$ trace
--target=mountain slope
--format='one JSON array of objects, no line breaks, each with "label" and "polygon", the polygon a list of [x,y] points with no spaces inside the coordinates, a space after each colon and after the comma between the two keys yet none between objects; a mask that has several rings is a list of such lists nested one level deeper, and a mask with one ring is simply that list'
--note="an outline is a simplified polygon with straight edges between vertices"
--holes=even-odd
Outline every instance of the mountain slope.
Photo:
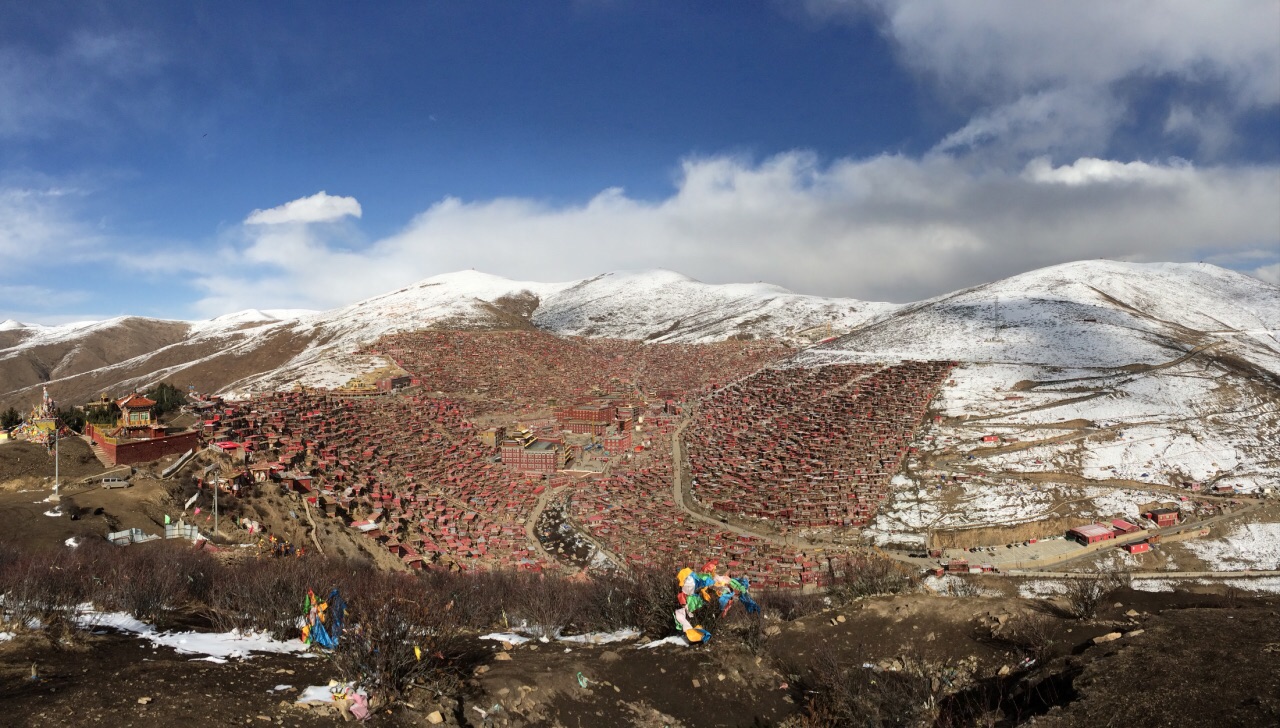
[{"label": "mountain slope", "polygon": [[1199,346],[1212,344],[1235,353],[1263,368],[1280,375],[1280,288],[1241,274],[1205,264],[1139,264],[1108,261],[1082,261],[1041,269],[903,307],[807,354],[807,360],[862,355],[874,358],[953,359],[972,362],[1013,362],[1063,367],[1113,367],[1160,364]]},{"label": "mountain slope", "polygon": [[303,384],[334,386],[379,364],[353,352],[386,334],[432,327],[508,329],[536,328],[563,335],[605,336],[660,342],[706,342],[738,337],[779,338],[800,342],[832,333],[852,333],[800,356],[800,363],[850,359],[920,358],[1023,363],[1057,367],[1151,365],[1170,360],[1198,346],[1213,345],[1215,355],[1235,357],[1240,365],[1280,373],[1280,294],[1275,286],[1212,266],[1087,261],[1048,268],[906,306],[799,295],[769,284],[706,284],[669,271],[619,272],[568,283],[522,282],[468,270],[439,276],[329,312],[249,310],[201,322],[163,321],[133,317],[52,327],[30,326],[8,321],[0,325],[0,406],[29,405],[46,382],[57,399],[75,403],[112,391],[167,379],[208,391],[254,391]]},{"label": "mountain slope", "polygon": [[[79,403],[106,389],[141,387],[166,378],[207,391],[245,392],[290,386],[297,381],[312,386],[336,386],[378,364],[353,353],[384,335],[433,327],[495,329],[539,328],[556,334],[601,336],[671,342],[715,341],[735,337],[792,339],[806,330],[827,324],[836,332],[847,330],[891,305],[804,296],[764,284],[709,285],[668,271],[609,274],[584,281],[557,283],[518,282],[470,270],[432,277],[404,288],[327,312],[247,310],[200,322],[159,321],[136,318],[54,327],[34,327],[6,321],[0,335],[0,405],[28,403],[46,381],[57,399]],[[99,333],[118,342],[114,349],[96,344]]]},{"label": "mountain slope", "polygon": [[535,313],[532,321],[541,328],[562,334],[690,343],[722,340],[736,336],[796,339],[802,332],[829,324],[833,332],[846,332],[875,315],[895,309],[896,305],[800,295],[770,284],[706,284],[670,271],[659,270],[633,273],[610,273],[573,284],[551,296]]}]

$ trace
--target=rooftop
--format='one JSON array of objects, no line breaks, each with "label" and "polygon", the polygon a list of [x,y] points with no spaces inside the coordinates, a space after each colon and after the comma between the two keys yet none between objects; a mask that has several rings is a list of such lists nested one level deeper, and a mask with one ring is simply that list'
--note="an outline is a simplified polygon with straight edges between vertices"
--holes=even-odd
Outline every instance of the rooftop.
[{"label": "rooftop", "polygon": [[1095,523],[1083,525],[1072,529],[1071,532],[1090,538],[1100,536],[1105,536],[1112,533],[1112,529],[1102,524]]}]

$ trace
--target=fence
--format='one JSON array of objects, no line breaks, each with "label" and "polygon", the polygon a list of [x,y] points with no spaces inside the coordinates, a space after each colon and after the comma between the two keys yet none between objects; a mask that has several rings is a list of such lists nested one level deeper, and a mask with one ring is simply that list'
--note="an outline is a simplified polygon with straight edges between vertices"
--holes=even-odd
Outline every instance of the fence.
[{"label": "fence", "polygon": [[170,523],[165,525],[165,539],[171,539],[180,538],[188,540],[208,539],[200,533],[197,526],[183,523]]},{"label": "fence", "polygon": [[134,543],[140,543],[159,539],[159,536],[151,535],[144,533],[141,529],[135,528],[109,533],[106,538],[113,544],[120,546],[128,545]]}]

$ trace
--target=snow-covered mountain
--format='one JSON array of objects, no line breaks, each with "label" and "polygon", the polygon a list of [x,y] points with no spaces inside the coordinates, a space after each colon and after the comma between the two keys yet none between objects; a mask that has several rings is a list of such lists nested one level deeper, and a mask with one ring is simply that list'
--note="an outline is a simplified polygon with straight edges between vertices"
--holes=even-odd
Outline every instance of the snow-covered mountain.
[{"label": "snow-covered mountain", "polygon": [[[842,333],[895,306],[800,295],[766,284],[706,284],[670,271],[654,271],[606,274],[589,280],[558,283],[515,281],[471,270],[436,276],[398,290],[326,312],[247,310],[200,322],[164,321],[135,317],[53,326],[34,326],[7,321],[0,333],[0,403],[27,401],[38,387],[49,383],[56,395],[76,402],[107,388],[145,386],[162,378],[176,378],[205,390],[249,391],[288,386],[297,381],[310,385],[335,386],[379,363],[352,354],[360,348],[387,334],[433,327],[470,328],[539,328],[556,334],[602,336],[671,342],[715,341],[730,338],[782,338],[801,343],[827,331]],[[102,349],[103,341],[111,340],[114,356],[85,356]]]},{"label": "snow-covered mountain", "polygon": [[1200,346],[1213,346],[1280,375],[1280,288],[1257,279],[1208,264],[1140,264],[1098,260],[1075,262],[1041,269],[900,307],[807,354],[806,361],[846,357],[924,359],[952,359],[970,362],[1003,362],[1065,367],[1116,367],[1161,364]]},{"label": "snow-covered mountain", "polygon": [[695,342],[742,338],[779,338],[802,344],[830,333],[847,335],[800,357],[799,362],[854,358],[930,358],[1031,363],[1056,366],[1118,366],[1160,363],[1200,345],[1213,344],[1249,365],[1280,373],[1280,288],[1212,266],[1087,261],[1048,268],[906,306],[800,295],[769,284],[706,284],[670,271],[619,272],[561,284],[515,281],[474,271],[445,274],[329,312],[248,310],[197,323],[129,317],[56,326],[32,326],[6,320],[0,327],[0,405],[27,403],[46,382],[57,397],[74,402],[111,391],[171,379],[209,391],[250,391],[302,383],[333,386],[378,364],[353,352],[387,334],[431,327],[476,328],[536,328],[563,335],[604,336],[666,342]]},{"label": "snow-covered mountain", "polygon": [[1275,453],[1280,450],[1280,287],[1210,265],[1082,261],[1038,270],[901,307],[866,323],[840,339],[801,352],[793,361],[797,365],[901,359],[950,359],[961,363],[932,405],[941,419],[919,445],[930,466],[911,468],[898,477],[901,488],[869,529],[874,538],[888,542],[922,543],[926,532],[996,523],[1014,524],[1054,517],[1097,518],[1136,517],[1139,504],[1164,501],[1169,493],[1146,489],[1193,483],[1256,490],[1280,483]]},{"label": "snow-covered mountain", "polygon": [[847,332],[876,315],[896,309],[897,305],[801,295],[767,283],[709,285],[670,271],[648,271],[636,273],[610,273],[569,285],[548,298],[534,313],[533,323],[541,328],[563,334],[638,339],[660,342],[699,342],[723,340],[735,335],[796,340],[803,332],[828,325],[835,334]]}]

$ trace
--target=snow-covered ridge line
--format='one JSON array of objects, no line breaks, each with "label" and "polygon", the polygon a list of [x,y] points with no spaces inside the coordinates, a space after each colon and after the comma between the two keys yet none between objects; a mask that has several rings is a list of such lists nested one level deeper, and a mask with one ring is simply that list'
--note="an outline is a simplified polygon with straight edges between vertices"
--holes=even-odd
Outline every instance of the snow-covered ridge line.
[{"label": "snow-covered ridge line", "polygon": [[[220,352],[249,352],[264,342],[293,343],[299,353],[281,366],[262,371],[238,370],[217,386],[257,391],[301,384],[333,386],[366,369],[353,353],[385,335],[443,325],[488,328],[530,327],[556,334],[624,338],[653,342],[700,343],[736,338],[773,338],[801,344],[835,335],[842,338],[804,352],[794,363],[801,366],[848,360],[927,359],[1034,364],[1050,368],[1156,366],[1204,346],[1280,375],[1280,287],[1210,265],[1081,261],[1047,268],[905,305],[803,295],[766,283],[709,284],[666,270],[609,273],[578,281],[551,283],[512,280],[471,270],[440,275],[331,311],[248,309],[198,323],[129,317],[44,327],[5,322],[9,346],[0,350],[0,362],[16,361],[39,346],[74,344],[82,335],[128,336],[127,330],[166,325],[165,344],[150,351],[168,355],[163,365],[150,366],[145,354],[124,362],[89,360],[57,370],[63,382],[86,376],[79,369],[122,372],[121,380],[144,381],[183,370],[195,362],[174,363],[173,345],[202,345],[200,356],[208,361]],[[53,351],[66,362],[77,357]]]}]

